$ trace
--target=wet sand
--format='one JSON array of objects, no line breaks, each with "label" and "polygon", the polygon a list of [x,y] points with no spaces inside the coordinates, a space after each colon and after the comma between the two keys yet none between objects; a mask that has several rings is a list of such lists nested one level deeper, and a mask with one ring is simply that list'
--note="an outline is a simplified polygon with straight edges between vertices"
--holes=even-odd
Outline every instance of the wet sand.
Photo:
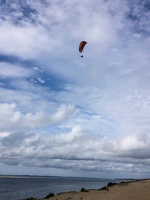
[{"label": "wet sand", "polygon": [[126,182],[107,187],[105,190],[89,190],[82,192],[69,192],[57,195],[54,195],[56,196],[48,198],[51,200],[94,200],[150,200],[150,179],[146,180],[142,180],[129,182]]}]

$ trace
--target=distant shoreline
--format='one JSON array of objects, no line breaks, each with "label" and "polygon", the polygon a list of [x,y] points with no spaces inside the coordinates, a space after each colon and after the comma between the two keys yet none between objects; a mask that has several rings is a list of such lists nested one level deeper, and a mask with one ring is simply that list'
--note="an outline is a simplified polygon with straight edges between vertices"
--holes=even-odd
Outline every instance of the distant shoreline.
[{"label": "distant shoreline", "polygon": [[28,175],[0,175],[0,178],[51,178],[56,176],[34,176],[30,175],[32,176]]},{"label": "distant shoreline", "polygon": [[33,175],[0,175],[0,178],[58,178],[56,177],[61,178],[77,178],[81,179],[79,178],[95,179],[108,180],[106,179],[114,181],[117,180],[128,180],[126,181],[130,180],[128,181],[132,180],[134,181],[135,179],[135,181],[142,180],[148,180],[146,179],[142,179],[126,178],[104,178],[88,177],[80,177],[64,176],[49,176]]}]

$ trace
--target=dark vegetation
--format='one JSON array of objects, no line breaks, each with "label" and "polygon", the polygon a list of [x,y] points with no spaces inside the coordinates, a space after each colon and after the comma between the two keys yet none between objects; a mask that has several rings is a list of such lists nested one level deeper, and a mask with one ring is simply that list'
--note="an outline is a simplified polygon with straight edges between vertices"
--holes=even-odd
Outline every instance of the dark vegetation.
[{"label": "dark vegetation", "polygon": [[82,187],[81,192],[87,192],[89,191],[84,188],[83,189]]},{"label": "dark vegetation", "polygon": [[51,197],[55,196],[54,193],[50,193],[50,194],[43,198],[44,199],[49,199]]}]

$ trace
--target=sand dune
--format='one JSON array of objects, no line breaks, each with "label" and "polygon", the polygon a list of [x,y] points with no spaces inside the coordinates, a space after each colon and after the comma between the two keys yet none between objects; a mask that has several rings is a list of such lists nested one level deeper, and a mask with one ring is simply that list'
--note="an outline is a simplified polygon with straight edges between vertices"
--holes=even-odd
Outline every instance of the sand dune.
[{"label": "sand dune", "polygon": [[48,199],[53,200],[95,200],[150,200],[150,180],[139,180],[141,181],[136,181],[124,183],[122,183],[111,186],[108,187],[108,190],[90,190],[83,192],[70,192],[57,195]]}]

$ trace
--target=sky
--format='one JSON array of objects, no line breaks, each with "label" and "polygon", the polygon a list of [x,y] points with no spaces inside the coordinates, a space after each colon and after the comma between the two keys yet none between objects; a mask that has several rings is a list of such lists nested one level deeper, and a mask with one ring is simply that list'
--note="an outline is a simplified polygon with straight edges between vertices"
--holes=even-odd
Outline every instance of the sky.
[{"label": "sky", "polygon": [[[15,175],[77,176],[84,177],[115,178],[149,178],[150,174],[150,58],[150,0],[144,0],[47,0],[0,0],[0,174]],[[79,44],[83,39],[87,42],[82,55],[79,51]]]}]

